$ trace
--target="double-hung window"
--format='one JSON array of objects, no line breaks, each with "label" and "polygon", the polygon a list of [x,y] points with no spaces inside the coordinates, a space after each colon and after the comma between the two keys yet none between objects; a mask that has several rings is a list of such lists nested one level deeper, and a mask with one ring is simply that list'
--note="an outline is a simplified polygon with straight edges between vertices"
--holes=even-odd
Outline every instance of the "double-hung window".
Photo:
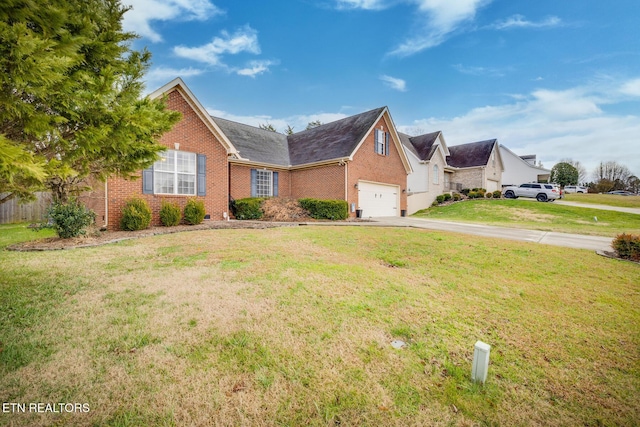
[{"label": "double-hung window", "polygon": [[388,141],[389,138],[387,133],[379,129],[375,129],[375,153],[382,155],[388,155],[389,146]]},{"label": "double-hung window", "polygon": [[264,169],[251,169],[251,197],[278,197],[278,172]]},{"label": "double-hung window", "polygon": [[154,194],[160,194],[185,195],[196,195],[196,154],[182,151],[168,150],[160,154],[160,159],[154,165],[153,170]]}]

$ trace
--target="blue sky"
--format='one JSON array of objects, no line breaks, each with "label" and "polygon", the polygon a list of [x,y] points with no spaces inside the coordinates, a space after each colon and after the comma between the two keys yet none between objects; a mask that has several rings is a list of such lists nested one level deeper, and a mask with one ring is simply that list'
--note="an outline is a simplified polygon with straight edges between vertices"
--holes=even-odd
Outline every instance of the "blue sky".
[{"label": "blue sky", "polygon": [[493,138],[520,155],[536,154],[547,169],[564,157],[582,162],[589,174],[600,161],[618,161],[640,176],[640,2],[636,0],[536,0],[302,0],[274,1],[184,0],[122,0],[134,8],[125,15],[124,27],[142,36],[133,44],[136,49],[145,47],[153,53],[153,65],[145,78],[149,93],[179,75],[212,115],[254,125],[270,123],[283,132],[288,124],[301,131],[309,121],[320,120],[324,123],[386,105],[397,127],[409,135],[441,130],[449,146]]}]

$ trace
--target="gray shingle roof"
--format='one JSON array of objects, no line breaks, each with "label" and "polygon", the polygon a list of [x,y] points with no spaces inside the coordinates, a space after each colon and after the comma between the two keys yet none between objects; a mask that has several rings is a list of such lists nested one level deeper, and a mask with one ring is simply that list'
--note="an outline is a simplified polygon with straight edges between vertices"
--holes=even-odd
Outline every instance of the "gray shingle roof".
[{"label": "gray shingle roof", "polygon": [[490,140],[482,141],[453,146],[449,146],[450,156],[447,157],[447,163],[453,167],[462,168],[484,166],[488,164],[492,150],[497,141],[495,138]]},{"label": "gray shingle roof", "polygon": [[216,123],[238,151],[241,157],[252,161],[282,166],[294,166],[347,157],[351,155],[359,143],[375,123],[386,107],[382,107],[352,116],[287,136],[276,132],[269,131],[220,118],[212,117]]},{"label": "gray shingle roof", "polygon": [[258,162],[282,166],[288,166],[291,164],[290,160],[287,140],[287,136],[276,132],[262,129],[216,117],[211,117],[238,151],[240,156],[247,159]]},{"label": "gray shingle roof", "polygon": [[422,161],[427,161],[431,159],[437,148],[436,141],[441,132],[437,130],[437,132],[430,133],[413,137],[399,132],[399,134],[402,144],[406,147]]},{"label": "gray shingle roof", "polygon": [[386,107],[382,107],[352,116],[297,133],[289,136],[289,151],[292,165],[299,165],[350,156],[360,142],[375,123]]}]

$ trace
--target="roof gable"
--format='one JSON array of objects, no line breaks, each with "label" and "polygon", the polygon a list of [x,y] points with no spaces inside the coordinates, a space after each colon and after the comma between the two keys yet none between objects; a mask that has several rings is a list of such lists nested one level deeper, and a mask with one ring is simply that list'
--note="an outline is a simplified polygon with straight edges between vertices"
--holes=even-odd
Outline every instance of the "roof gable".
[{"label": "roof gable", "polygon": [[213,120],[206,110],[186,85],[182,79],[178,77],[148,95],[149,99],[156,99],[166,95],[174,91],[178,91],[181,95],[216,138],[222,144],[229,154],[237,154],[237,150],[231,142]]},{"label": "roof gable", "polygon": [[450,166],[458,168],[464,168],[486,166],[490,159],[491,154],[497,142],[496,138],[490,140],[482,141],[453,146],[449,147],[450,156],[447,158],[447,162]]},{"label": "roof gable", "polygon": [[292,166],[342,158],[348,158],[352,155],[386,108],[382,107],[342,119],[288,136],[289,151]]}]

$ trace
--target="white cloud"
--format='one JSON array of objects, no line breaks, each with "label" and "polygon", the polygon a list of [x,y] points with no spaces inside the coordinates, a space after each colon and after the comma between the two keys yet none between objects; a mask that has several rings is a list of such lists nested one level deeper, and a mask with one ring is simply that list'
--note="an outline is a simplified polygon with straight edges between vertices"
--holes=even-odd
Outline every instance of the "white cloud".
[{"label": "white cloud", "polygon": [[410,1],[418,6],[420,23],[423,29],[418,35],[411,37],[406,40],[389,53],[390,55],[403,56],[409,56],[441,44],[465,23],[474,19],[479,8],[489,3],[492,0],[412,0]]},{"label": "white cloud", "polygon": [[152,21],[161,21],[180,20],[184,21],[193,20],[198,20],[203,21],[215,16],[223,13],[221,10],[208,0],[124,0],[122,5],[129,6],[133,8],[124,14],[123,25],[124,30],[134,32],[148,39],[153,42],[158,42],[162,41],[162,36],[152,28]]},{"label": "white cloud", "polygon": [[254,61],[250,61],[245,68],[239,69],[235,71],[239,75],[248,76],[253,78],[257,75],[259,75],[269,70],[269,67],[275,63],[274,61],[266,60],[256,60]]},{"label": "white cloud", "polygon": [[640,78],[638,79],[631,80],[623,84],[621,88],[621,92],[624,94],[634,96],[640,96]]},{"label": "white cloud", "polygon": [[506,20],[497,22],[488,27],[491,28],[501,30],[507,29],[520,28],[544,28],[562,26],[562,20],[555,16],[551,16],[540,22],[527,21],[524,16],[517,14],[506,19]]},{"label": "white cloud", "polygon": [[[525,96],[513,96],[513,103],[475,108],[461,116],[452,118],[429,118],[418,120],[407,126],[400,126],[400,130],[423,129],[427,132],[442,130],[449,145],[454,145],[494,138],[518,154],[536,154],[546,167],[550,168],[562,158],[572,158],[584,164],[589,173],[601,161],[613,160],[625,165],[635,174],[640,174],[640,145],[637,138],[640,133],[640,116],[607,113],[603,107],[629,99],[613,89],[614,84],[606,85],[599,83],[560,91],[544,89],[537,90]],[[637,79],[625,82],[634,90]]]},{"label": "white cloud", "polygon": [[208,64],[214,66],[227,67],[222,61],[222,56],[226,54],[237,54],[242,52],[246,52],[254,54],[260,54],[260,49],[258,41],[257,31],[247,25],[239,29],[232,35],[225,31],[221,32],[221,37],[216,37],[209,43],[201,46],[195,47],[178,46],[174,47],[174,53],[180,57]]},{"label": "white cloud", "polygon": [[160,66],[151,68],[149,72],[147,72],[144,79],[147,92],[148,93],[153,91],[164,84],[167,83],[177,77],[181,77],[183,78],[200,75],[206,72],[205,70],[191,67],[178,69],[169,67]]},{"label": "white cloud", "polygon": [[406,88],[406,84],[405,80],[400,79],[385,75],[381,75],[380,78],[387,86],[393,89],[401,92],[405,92],[407,90]]},{"label": "white cloud", "polygon": [[375,10],[380,10],[384,9],[389,6],[385,0],[337,0],[337,9],[352,9]]},{"label": "white cloud", "polygon": [[502,77],[506,75],[506,71],[502,69],[487,67],[465,66],[461,64],[454,64],[453,67],[454,68],[461,73],[469,75],[479,76]]}]

